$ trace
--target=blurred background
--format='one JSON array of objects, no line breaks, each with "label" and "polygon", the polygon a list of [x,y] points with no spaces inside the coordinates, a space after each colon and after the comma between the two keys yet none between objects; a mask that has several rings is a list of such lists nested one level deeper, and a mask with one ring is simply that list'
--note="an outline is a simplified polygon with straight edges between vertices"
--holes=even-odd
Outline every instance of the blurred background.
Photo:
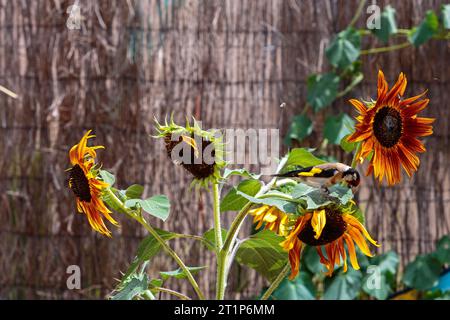
[{"label": "blurred background", "polygon": [[[153,117],[160,119],[174,111],[175,120],[181,121],[189,114],[202,121],[204,128],[280,128],[282,136],[286,134],[294,115],[301,113],[306,100],[306,80],[309,74],[330,70],[324,55],[325,48],[336,33],[346,28],[353,17],[360,1],[338,0],[215,0],[205,1],[173,0],[79,1],[82,28],[72,30],[67,27],[68,9],[75,1],[48,0],[26,1],[0,0],[0,84],[17,93],[18,99],[0,93],[0,299],[100,299],[106,296],[129,265],[145,231],[115,214],[123,227],[113,230],[113,239],[108,239],[92,232],[84,216],[76,213],[75,200],[67,186],[68,150],[90,128],[97,136],[95,143],[107,146],[99,154],[100,162],[117,176],[119,188],[138,183],[145,186],[145,195],[168,194],[172,205],[171,215],[164,225],[155,220],[155,225],[178,232],[201,234],[212,227],[210,195],[189,193],[190,176],[181,168],[173,166],[168,160],[161,141],[151,138]],[[364,177],[359,200],[366,213],[367,229],[382,245],[378,252],[394,250],[400,255],[400,266],[404,265],[418,254],[433,251],[436,240],[450,232],[450,195],[449,154],[450,46],[448,41],[431,40],[419,48],[409,47],[395,52],[363,56],[362,61],[363,82],[313,118],[315,131],[299,145],[318,148],[325,116],[343,111],[355,115],[347,99],[376,97],[376,74],[381,67],[391,85],[402,70],[409,80],[406,95],[413,96],[427,88],[431,103],[422,115],[437,118],[433,136],[424,139],[428,152],[421,155],[421,165],[417,175],[390,189],[374,185],[371,177]],[[211,254],[198,244],[184,241],[172,244],[189,265],[207,265],[209,270],[197,276],[200,286],[207,292],[214,293],[215,263]],[[399,26],[409,28],[419,23],[428,9],[438,9],[442,1],[375,1],[381,7],[390,3],[397,11],[396,19]],[[266,282],[250,269],[233,267],[228,294],[229,298],[251,298],[258,294]],[[68,265],[80,265],[82,290],[67,290]],[[160,254],[152,262],[150,270],[173,270],[176,265],[168,258]],[[352,161],[338,146],[329,145],[326,150],[342,163]],[[362,48],[380,47],[376,38],[363,38]],[[172,280],[171,286],[183,291],[190,291],[187,283]],[[364,11],[355,25],[364,29],[368,16]],[[228,223],[235,213],[227,212]],[[281,112],[280,103],[287,103]]]}]

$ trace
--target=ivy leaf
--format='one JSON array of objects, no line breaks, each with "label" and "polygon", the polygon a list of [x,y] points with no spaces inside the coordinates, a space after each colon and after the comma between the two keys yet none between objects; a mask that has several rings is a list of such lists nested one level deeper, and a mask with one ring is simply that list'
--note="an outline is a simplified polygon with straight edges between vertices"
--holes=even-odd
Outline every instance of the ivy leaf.
[{"label": "ivy leaf", "polygon": [[273,281],[281,271],[288,261],[287,251],[286,253],[279,244],[284,240],[284,238],[268,230],[262,230],[243,242],[241,244],[236,254],[236,261],[241,264],[245,265],[255,270],[270,281]]},{"label": "ivy leaf", "polygon": [[349,28],[343,31],[342,31],[335,37],[326,50],[326,55],[331,64],[336,67],[343,69],[348,66],[354,62],[359,58],[360,54],[360,49],[361,41],[359,33],[353,28]]},{"label": "ivy leaf", "polygon": [[253,196],[259,191],[261,187],[261,183],[257,180],[253,179],[247,179],[249,180],[244,180],[239,183],[237,187],[233,187],[225,196],[221,201],[220,208],[221,212],[230,211],[239,211],[250,201],[238,193],[241,192]]},{"label": "ivy leaf", "polygon": [[326,278],[324,283],[325,285],[325,289],[323,297],[324,300],[352,300],[356,298],[361,288],[362,282],[362,276],[361,272],[353,269],[349,268],[346,273],[341,272],[333,277],[331,278]]},{"label": "ivy leaf", "polygon": [[330,143],[339,145],[342,139],[351,132],[348,128],[354,126],[354,120],[345,113],[341,113],[337,116],[328,116],[325,121],[324,132],[324,136]]},{"label": "ivy leaf", "polygon": [[[375,272],[366,274],[363,280],[363,289],[367,294],[380,300],[386,300],[393,291],[395,283],[395,277],[399,260],[398,256],[394,251],[390,251],[386,253],[375,257],[370,259],[370,266],[378,268],[376,269],[371,269]],[[370,279],[375,279],[378,283],[372,283]],[[376,277],[377,279],[372,278]],[[377,284],[378,286],[374,285]]]},{"label": "ivy leaf", "polygon": [[168,198],[164,195],[157,195],[149,198],[145,200],[137,199],[131,199],[126,201],[125,204],[126,207],[131,208],[139,206],[147,213],[164,221],[168,218],[170,210],[170,203]]},{"label": "ivy leaf", "polygon": [[307,101],[312,107],[315,112],[316,112],[328,106],[335,100],[338,93],[338,90],[340,78],[334,73],[328,73],[320,75],[313,75],[308,78],[307,83]]},{"label": "ivy leaf", "polygon": [[104,182],[109,184],[109,186],[113,186],[115,182],[115,176],[111,173],[105,170],[100,170],[99,173],[101,177]]},{"label": "ivy leaf", "polygon": [[311,120],[305,115],[296,115],[293,119],[290,126],[289,130],[285,138],[285,143],[290,147],[291,143],[292,138],[294,140],[301,141],[305,138],[310,135],[313,129],[313,125]]},{"label": "ivy leaf", "polygon": [[413,45],[417,47],[421,45],[433,37],[437,33],[439,26],[439,21],[437,16],[432,10],[426,11],[426,16],[422,22],[417,28],[413,29],[411,33],[408,38]]},{"label": "ivy leaf", "polygon": [[137,199],[141,198],[144,188],[143,186],[137,184],[133,184],[126,189],[125,192],[126,197],[130,199]]},{"label": "ivy leaf", "polygon": [[397,26],[395,18],[396,10],[389,5],[387,6],[386,6],[380,18],[380,29],[372,29],[372,31],[382,42],[387,43],[389,39],[390,35],[397,33]]},{"label": "ivy leaf", "polygon": [[418,255],[414,261],[407,265],[403,277],[403,282],[408,286],[420,290],[426,290],[431,288],[437,284],[438,282],[441,271],[441,265],[439,261],[431,255]]},{"label": "ivy leaf", "polygon": [[433,254],[434,257],[439,260],[441,264],[450,264],[450,236],[446,235],[439,240],[435,251]]},{"label": "ivy leaf", "polygon": [[[164,271],[159,272],[161,277],[164,281],[170,278],[183,279],[187,278],[187,273],[186,275],[185,271],[180,268],[177,269],[173,271]],[[199,271],[207,268],[206,266],[202,266],[200,267],[187,267],[187,268],[191,273],[193,275],[197,274]]]},{"label": "ivy leaf", "polygon": [[316,157],[312,154],[310,150],[303,148],[295,148],[290,151],[288,158],[283,168],[285,168],[291,166],[296,166],[307,167],[325,163],[326,162]]},{"label": "ivy leaf", "polygon": [[144,273],[140,274],[134,274],[123,284],[123,288],[118,291],[115,295],[111,296],[111,300],[131,300],[135,297],[139,295],[148,290],[148,279],[147,274]]},{"label": "ivy leaf", "polygon": [[313,283],[311,274],[304,272],[299,272],[298,276],[292,281],[286,278],[282,281],[278,288],[272,293],[270,300],[315,300],[316,291],[315,287]]},{"label": "ivy leaf", "polygon": [[449,28],[450,30],[450,4],[445,4],[441,6],[441,19],[443,27],[448,30]]}]

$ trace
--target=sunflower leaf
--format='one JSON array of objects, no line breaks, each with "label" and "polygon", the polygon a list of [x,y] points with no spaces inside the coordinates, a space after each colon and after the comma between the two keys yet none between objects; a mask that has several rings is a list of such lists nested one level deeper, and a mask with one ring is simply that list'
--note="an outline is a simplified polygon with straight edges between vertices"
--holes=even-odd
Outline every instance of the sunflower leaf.
[{"label": "sunflower leaf", "polygon": [[286,162],[283,168],[286,168],[290,166],[296,166],[307,167],[325,163],[326,162],[316,157],[311,153],[311,149],[299,148],[295,148],[290,151]]},{"label": "sunflower leaf", "polygon": [[450,264],[450,236],[446,235],[439,240],[435,251],[432,255],[442,263],[440,264]]},{"label": "sunflower leaf", "polygon": [[370,265],[367,270],[367,274],[364,276],[363,283],[363,289],[367,294],[380,300],[385,300],[393,291],[395,284],[395,277],[399,261],[398,255],[394,251],[390,251],[384,254],[376,256],[370,259]]},{"label": "sunflower leaf", "polygon": [[[210,229],[203,234],[203,238],[207,240],[207,242],[205,242],[206,247],[210,250],[213,251],[215,250],[215,231],[214,229]],[[226,238],[228,230],[221,228],[221,234],[223,243],[224,242]]]},{"label": "sunflower leaf", "polygon": [[312,107],[315,112],[316,112],[330,105],[336,98],[338,93],[338,89],[340,80],[339,76],[334,73],[327,73],[325,74],[315,74],[311,76],[307,79],[307,101]]},{"label": "sunflower leaf", "polygon": [[101,177],[104,182],[109,184],[110,187],[114,185],[115,181],[116,180],[114,175],[111,173],[105,170],[99,170],[99,173]]},{"label": "sunflower leaf", "polygon": [[238,176],[254,179],[259,179],[261,175],[252,173],[245,169],[231,169],[225,168],[223,175],[223,178],[226,179],[233,175],[240,175]]},{"label": "sunflower leaf", "polygon": [[[187,278],[187,273],[186,275],[185,271],[180,268],[177,269],[172,271],[160,271],[159,273],[162,279],[162,280],[166,280],[170,278],[183,279]],[[199,267],[187,267],[187,268],[191,273],[193,275],[197,274],[200,270],[203,270],[207,268],[206,266],[203,266]]]},{"label": "sunflower leaf", "polygon": [[349,142],[347,141],[348,137],[353,133],[349,133],[342,138],[340,142],[340,145],[343,150],[347,152],[351,152],[356,148],[357,144],[356,142]]},{"label": "sunflower leaf", "polygon": [[432,10],[426,11],[426,15],[422,23],[418,27],[413,29],[408,38],[408,39],[413,45],[417,47],[423,44],[430,39],[438,32],[439,24],[439,20],[436,14]]},{"label": "sunflower leaf", "polygon": [[111,300],[131,300],[136,297],[147,291],[148,287],[148,279],[147,274],[144,273],[140,274],[134,274],[127,279],[127,281],[123,284],[123,288],[116,293],[115,295],[111,296]]},{"label": "sunflower leaf", "polygon": [[143,194],[144,188],[143,186],[137,184],[133,184],[126,189],[125,192],[126,197],[130,199],[137,199],[141,198],[142,194]]},{"label": "sunflower leaf", "polygon": [[240,182],[237,187],[233,187],[225,196],[222,200],[220,206],[221,212],[230,211],[238,211],[242,209],[242,208],[250,201],[238,193],[241,192],[248,195],[253,196],[260,190],[261,186],[261,182],[257,180],[253,179],[248,179]]},{"label": "sunflower leaf", "polygon": [[275,192],[272,192],[272,196],[268,197],[260,198],[256,198],[237,190],[237,194],[243,197],[249,201],[256,204],[260,204],[277,207],[280,210],[286,213],[296,213],[297,211],[297,203],[292,201],[287,200],[279,197]]},{"label": "sunflower leaf", "polygon": [[256,270],[260,274],[272,282],[281,271],[288,261],[287,251],[286,253],[280,245],[284,238],[268,230],[262,230],[241,243],[236,254],[236,261],[239,263]]},{"label": "sunflower leaf", "polygon": [[135,208],[139,206],[144,211],[147,213],[164,221],[168,218],[170,210],[170,203],[168,198],[164,195],[156,195],[144,200],[138,199],[130,199],[125,202],[125,206],[129,208]]}]

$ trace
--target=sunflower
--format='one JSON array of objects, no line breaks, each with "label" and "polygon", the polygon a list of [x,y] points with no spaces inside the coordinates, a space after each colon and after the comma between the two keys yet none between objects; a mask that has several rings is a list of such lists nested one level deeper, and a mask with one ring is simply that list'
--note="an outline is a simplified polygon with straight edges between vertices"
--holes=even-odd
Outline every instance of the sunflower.
[{"label": "sunflower", "polygon": [[278,234],[283,236],[287,234],[288,230],[289,216],[285,213],[274,206],[265,205],[251,210],[248,213],[254,217],[253,223],[258,225],[254,228],[259,229],[264,225],[264,229],[272,231]]},{"label": "sunflower", "polygon": [[385,176],[389,185],[393,185],[401,181],[401,166],[405,170],[409,177],[416,171],[420,162],[416,153],[422,153],[426,150],[423,144],[416,137],[430,136],[433,132],[431,124],[436,120],[431,118],[417,117],[418,113],[427,107],[429,99],[419,100],[426,92],[410,98],[403,98],[407,83],[406,77],[402,72],[393,87],[389,90],[383,73],[380,69],[378,76],[378,85],[377,100],[370,103],[364,103],[355,99],[349,101],[357,110],[359,114],[355,128],[355,132],[347,138],[349,142],[362,142],[356,156],[361,162],[373,152],[373,156],[371,160],[366,174],[370,175],[372,171],[381,184]]},{"label": "sunflower", "polygon": [[81,139],[79,143],[73,146],[70,150],[69,155],[72,167],[66,171],[70,172],[68,185],[75,195],[76,199],[77,208],[80,213],[85,213],[92,228],[96,231],[111,238],[111,233],[105,225],[103,217],[118,227],[118,223],[110,216],[111,211],[107,208],[101,198],[102,191],[110,185],[97,179],[98,172],[95,168],[96,149],[105,148],[102,146],[87,146],[87,140],[96,136],[90,135],[91,131],[90,129]]},{"label": "sunflower", "polygon": [[[331,276],[334,270],[335,265],[339,265],[342,257],[343,267],[343,271],[347,272],[347,257],[344,242],[347,246],[348,253],[352,267],[356,270],[360,268],[358,264],[355,247],[355,243],[366,256],[372,256],[365,238],[375,246],[379,246],[375,240],[373,240],[363,225],[352,213],[349,209],[333,205],[328,207],[306,212],[302,215],[298,216],[293,227],[284,240],[281,245],[288,253],[291,270],[291,274],[289,279],[293,279],[298,274],[300,266],[300,259],[303,247],[307,245],[316,247],[318,253],[320,257],[320,261],[327,269],[327,275]],[[323,253],[322,247],[326,250],[326,258]]]},{"label": "sunflower", "polygon": [[221,137],[218,131],[213,130],[203,131],[198,123],[194,118],[192,126],[187,120],[185,127],[176,124],[171,117],[169,124],[166,119],[164,126],[155,119],[155,127],[158,133],[157,138],[163,138],[168,156],[177,164],[181,165],[185,169],[192,174],[194,178],[193,185],[206,187],[209,182],[216,182],[220,180],[220,169],[226,165],[223,159],[224,151],[224,145]]}]

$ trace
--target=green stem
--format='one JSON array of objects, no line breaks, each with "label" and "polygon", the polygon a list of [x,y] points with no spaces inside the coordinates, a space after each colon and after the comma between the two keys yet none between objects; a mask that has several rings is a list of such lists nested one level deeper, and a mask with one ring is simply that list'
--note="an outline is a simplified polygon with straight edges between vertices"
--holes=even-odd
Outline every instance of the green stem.
[{"label": "green stem", "polygon": [[361,50],[361,55],[367,55],[372,54],[383,53],[397,50],[405,48],[411,46],[411,43],[409,42],[405,42],[403,43],[386,47],[373,48],[371,49],[365,50]]},{"label": "green stem", "polygon": [[140,223],[160,244],[166,253],[174,259],[186,275],[188,280],[197,294],[200,300],[204,300],[205,298],[196,281],[193,277],[192,274],[181,259],[171,247],[167,243],[147,221],[143,217],[124,205],[122,201],[118,198],[109,187],[106,192],[117,207],[119,207],[121,211],[125,212],[128,216],[134,219]]},{"label": "green stem", "polygon": [[272,295],[273,291],[277,288],[287,275],[289,273],[290,269],[290,265],[288,262],[285,266],[263,295],[261,298],[261,300],[267,300]]},{"label": "green stem", "polygon": [[357,21],[361,15],[364,8],[364,6],[367,0],[361,0],[359,5],[348,27],[353,27],[353,26]]},{"label": "green stem", "polygon": [[179,292],[169,289],[161,287],[156,287],[151,289],[158,291],[159,292],[167,293],[177,297],[183,300],[192,300],[189,297]]},{"label": "green stem", "polygon": [[213,207],[214,221],[215,243],[215,249],[217,260],[217,266],[216,289],[216,300],[223,300],[224,298],[226,285],[225,266],[224,268],[225,261],[220,254],[223,244],[221,225],[220,218],[220,198],[219,187],[218,183],[214,183],[212,187],[213,189]]}]

